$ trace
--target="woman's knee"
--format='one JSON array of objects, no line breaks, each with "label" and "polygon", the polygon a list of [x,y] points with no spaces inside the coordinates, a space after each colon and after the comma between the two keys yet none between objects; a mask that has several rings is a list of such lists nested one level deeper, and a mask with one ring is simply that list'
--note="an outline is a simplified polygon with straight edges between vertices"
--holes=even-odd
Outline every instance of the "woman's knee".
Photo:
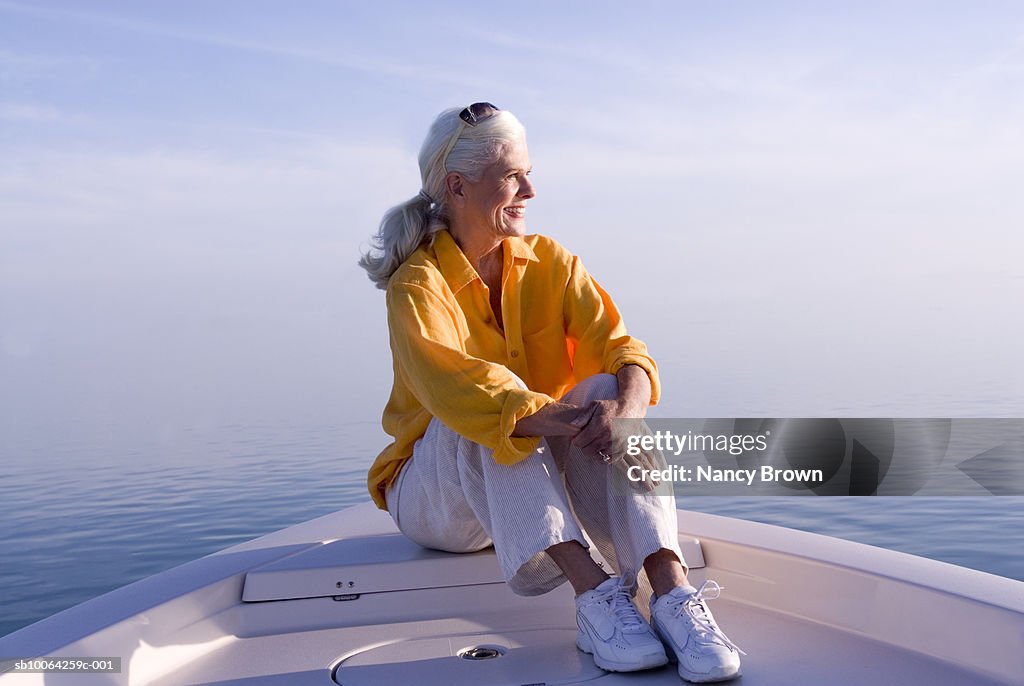
[{"label": "woman's knee", "polygon": [[617,376],[607,373],[598,373],[583,380],[567,393],[563,400],[567,402],[574,402],[581,405],[596,400],[611,400],[617,398],[619,392]]}]

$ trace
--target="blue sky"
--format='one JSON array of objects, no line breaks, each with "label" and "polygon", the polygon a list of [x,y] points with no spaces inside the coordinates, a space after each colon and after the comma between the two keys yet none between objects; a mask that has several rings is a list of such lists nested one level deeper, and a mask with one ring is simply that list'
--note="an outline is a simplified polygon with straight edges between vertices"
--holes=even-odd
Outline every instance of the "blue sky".
[{"label": "blue sky", "polygon": [[1018,3],[686,3],[0,2],[0,371],[6,377],[8,425],[39,425],[54,406],[94,427],[124,412],[195,412],[215,422],[250,413],[274,415],[300,401],[376,420],[390,373],[381,299],[354,263],[385,208],[417,192],[416,151],[433,116],[445,107],[486,99],[515,112],[527,127],[538,189],[527,222],[577,251],[620,304],[632,329],[650,344],[668,381],[665,413],[692,416],[747,414],[1020,414],[1024,376],[1020,359],[1024,198],[1024,8]]}]

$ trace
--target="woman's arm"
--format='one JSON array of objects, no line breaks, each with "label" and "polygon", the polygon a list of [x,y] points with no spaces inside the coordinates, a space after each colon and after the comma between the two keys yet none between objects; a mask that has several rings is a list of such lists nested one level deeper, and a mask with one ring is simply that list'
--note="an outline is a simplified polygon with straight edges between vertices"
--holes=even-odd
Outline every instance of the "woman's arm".
[{"label": "woman's arm", "polygon": [[617,374],[619,391],[617,399],[595,401],[584,407],[559,402],[549,405],[517,422],[513,436],[571,436],[573,445],[582,448],[587,455],[599,456],[601,452],[615,456],[624,453],[625,436],[623,431],[630,426],[616,419],[641,419],[645,416],[651,397],[651,386],[649,377],[643,369],[635,365],[626,365]]},{"label": "woman's arm", "polygon": [[652,386],[650,376],[642,367],[628,363],[616,373],[619,390],[617,405],[620,410],[617,417],[644,418],[651,403],[652,397]]},{"label": "woman's arm", "polygon": [[584,407],[557,402],[544,407],[537,412],[523,418],[518,421],[512,435],[517,437],[534,436],[577,436],[590,420],[596,408],[593,404]]}]

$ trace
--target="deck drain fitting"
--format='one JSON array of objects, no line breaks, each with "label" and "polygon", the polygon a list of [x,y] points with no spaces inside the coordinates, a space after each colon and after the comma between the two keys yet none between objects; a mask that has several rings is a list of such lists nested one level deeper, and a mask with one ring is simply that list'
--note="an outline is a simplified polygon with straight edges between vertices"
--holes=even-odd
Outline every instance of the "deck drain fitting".
[{"label": "deck drain fitting", "polygon": [[495,645],[480,645],[460,650],[457,654],[461,659],[476,661],[494,659],[500,657],[505,654],[506,649],[504,647]]}]

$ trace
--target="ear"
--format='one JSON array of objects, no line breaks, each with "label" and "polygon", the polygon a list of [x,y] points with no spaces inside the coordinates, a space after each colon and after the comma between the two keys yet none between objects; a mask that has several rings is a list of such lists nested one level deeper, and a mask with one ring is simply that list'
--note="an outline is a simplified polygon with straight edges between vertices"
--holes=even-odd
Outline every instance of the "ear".
[{"label": "ear", "polygon": [[457,172],[449,172],[445,178],[445,184],[447,193],[451,202],[456,205],[461,205],[465,195],[465,183],[463,177]]}]

